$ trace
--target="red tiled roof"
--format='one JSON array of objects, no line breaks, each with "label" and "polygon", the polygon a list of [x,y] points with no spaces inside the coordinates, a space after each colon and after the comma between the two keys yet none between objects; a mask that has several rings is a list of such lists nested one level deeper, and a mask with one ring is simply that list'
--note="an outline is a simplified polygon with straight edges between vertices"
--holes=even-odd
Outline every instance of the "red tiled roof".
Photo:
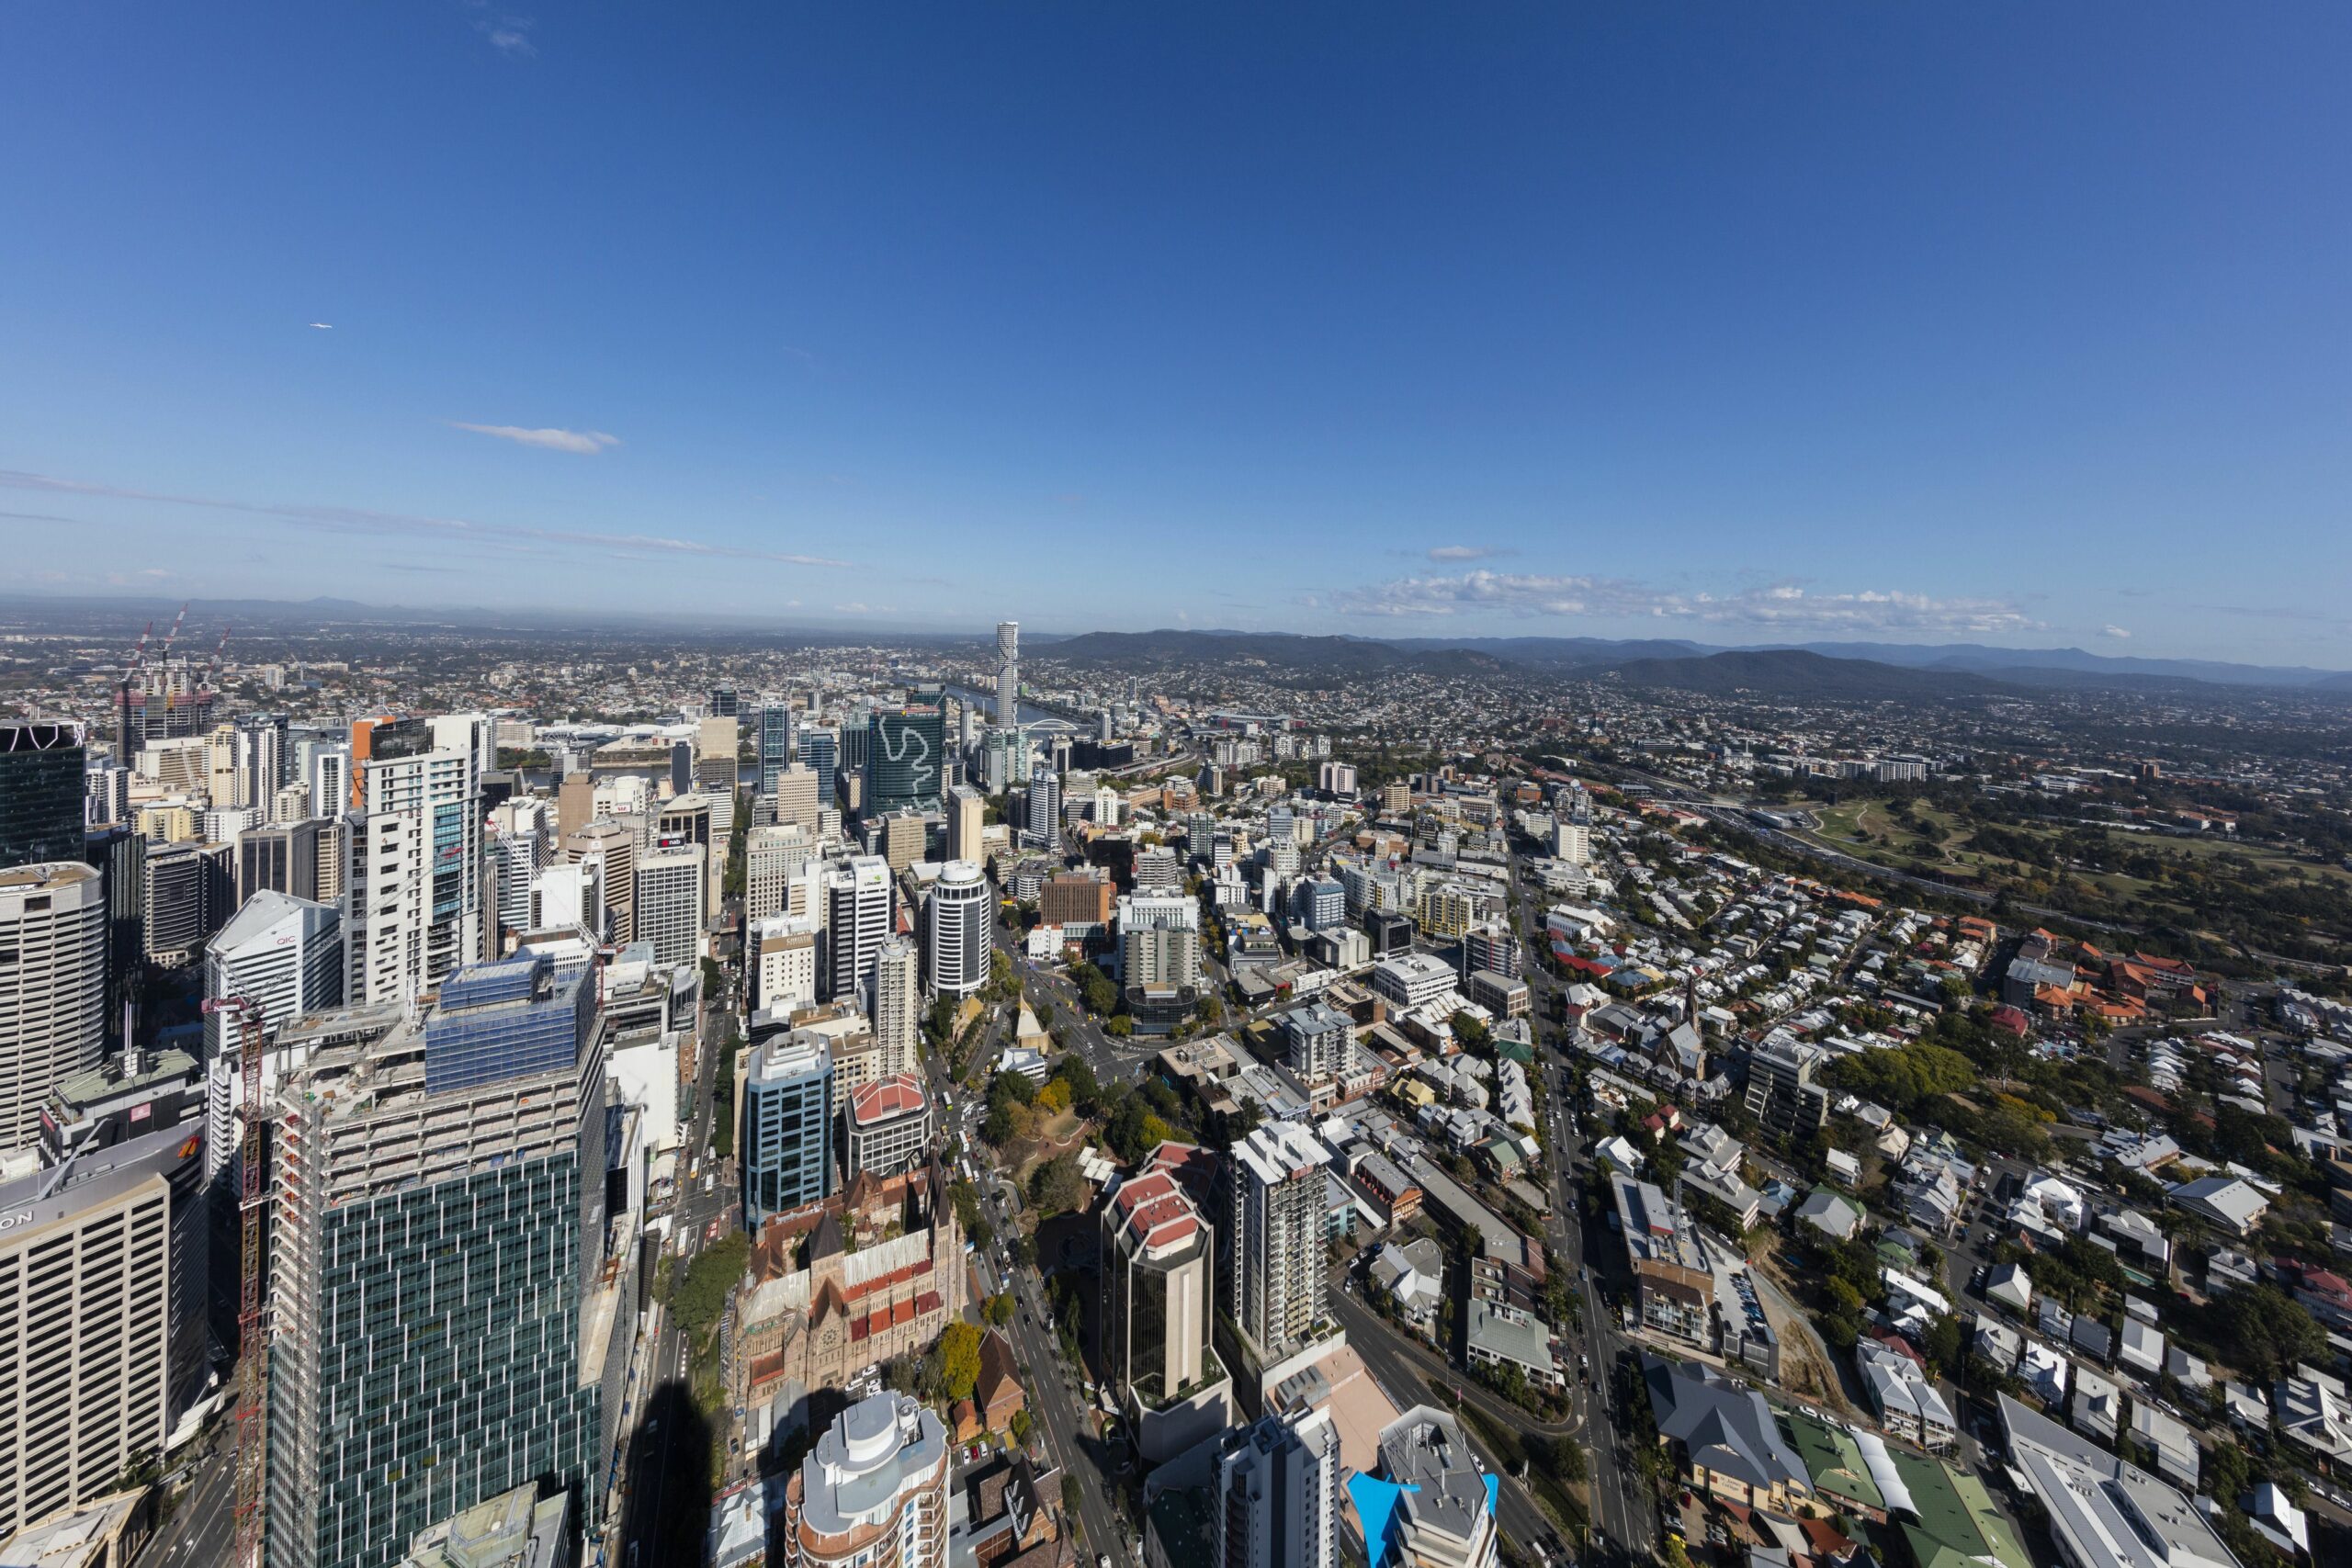
[{"label": "red tiled roof", "polygon": [[862,1126],[888,1118],[917,1113],[928,1103],[919,1080],[912,1074],[899,1073],[854,1087],[849,1097],[852,1119]]}]

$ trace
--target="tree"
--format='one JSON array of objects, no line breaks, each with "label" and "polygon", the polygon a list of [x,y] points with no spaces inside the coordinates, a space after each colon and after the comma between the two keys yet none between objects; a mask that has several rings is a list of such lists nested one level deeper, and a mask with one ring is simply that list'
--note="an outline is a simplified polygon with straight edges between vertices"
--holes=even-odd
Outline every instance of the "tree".
[{"label": "tree", "polygon": [[1081,1484],[1074,1472],[1065,1470],[1061,1488],[1061,1501],[1064,1513],[1073,1520],[1077,1519],[1082,1499]]},{"label": "tree", "polygon": [[991,1325],[1001,1327],[1009,1323],[1014,1313],[1014,1299],[1010,1292],[1001,1292],[989,1298],[985,1307],[985,1314]]},{"label": "tree", "polygon": [[749,1240],[741,1231],[729,1234],[699,1253],[689,1265],[684,1284],[677,1290],[673,1309],[682,1328],[697,1337],[719,1318],[741,1279],[748,1259]]},{"label": "tree", "polygon": [[1009,1424],[1009,1431],[1015,1444],[1025,1447],[1028,1443],[1034,1427],[1034,1421],[1025,1406],[1013,1412]]},{"label": "tree", "polygon": [[2320,1358],[2326,1349],[2326,1337],[2309,1311],[2278,1287],[2265,1283],[2233,1290],[2219,1303],[2222,1340],[2240,1360],[2241,1368],[2265,1382],[2275,1381],[2297,1363]]},{"label": "tree", "polygon": [[943,1332],[939,1342],[942,1387],[949,1399],[957,1400],[971,1397],[979,1371],[980,1329],[968,1322],[958,1321],[950,1324]]},{"label": "tree", "polygon": [[1057,1078],[1049,1082],[1039,1091],[1035,1104],[1041,1111],[1058,1114],[1069,1108],[1072,1097],[1069,1084],[1065,1080]]},{"label": "tree", "polygon": [[1077,1211],[1085,1207],[1089,1194],[1087,1184],[1072,1155],[1061,1154],[1041,1165],[1032,1176],[1030,1186],[1031,1200],[1042,1216]]}]

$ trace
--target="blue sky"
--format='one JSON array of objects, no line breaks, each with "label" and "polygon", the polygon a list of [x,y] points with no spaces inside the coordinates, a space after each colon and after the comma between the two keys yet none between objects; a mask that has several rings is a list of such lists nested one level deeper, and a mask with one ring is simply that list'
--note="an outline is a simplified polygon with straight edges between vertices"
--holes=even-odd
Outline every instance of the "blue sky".
[{"label": "blue sky", "polygon": [[1833,637],[1974,640],[2352,666],[2352,98],[2341,87],[2352,13],[2340,6],[92,6],[28,0],[0,17],[0,525],[11,588],[770,613],[781,623],[1078,629],[1192,624],[1394,635],[1672,635],[1724,643]]}]

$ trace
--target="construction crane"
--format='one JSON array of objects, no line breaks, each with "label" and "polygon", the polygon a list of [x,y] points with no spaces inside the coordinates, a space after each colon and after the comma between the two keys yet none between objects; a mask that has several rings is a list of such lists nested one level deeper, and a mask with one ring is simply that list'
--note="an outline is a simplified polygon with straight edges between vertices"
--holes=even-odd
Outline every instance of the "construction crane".
[{"label": "construction crane", "polygon": [[168,632],[159,650],[159,662],[167,662],[170,650],[181,630],[191,602],[184,602]]},{"label": "construction crane", "polygon": [[195,683],[198,688],[209,687],[217,677],[221,666],[226,643],[229,639],[231,627],[224,624],[216,646],[205,670],[202,679]]},{"label": "construction crane", "polygon": [[269,1196],[266,1180],[267,1110],[263,1096],[264,1015],[259,1005],[241,995],[204,1000],[202,1012],[235,1017],[239,1032],[242,1085],[241,1211],[242,1257],[239,1321],[240,1375],[236,1421],[238,1438],[232,1562],[235,1568],[261,1568],[266,1404],[267,1329],[263,1274]]}]

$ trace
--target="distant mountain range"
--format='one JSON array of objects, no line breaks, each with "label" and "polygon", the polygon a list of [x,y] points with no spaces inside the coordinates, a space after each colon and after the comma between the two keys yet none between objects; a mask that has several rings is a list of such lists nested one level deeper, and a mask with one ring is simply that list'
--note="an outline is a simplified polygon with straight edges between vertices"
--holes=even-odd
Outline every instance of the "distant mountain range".
[{"label": "distant mountain range", "polygon": [[[1502,672],[1513,668],[1588,678],[1614,672],[1628,682],[1710,692],[1749,691],[1761,694],[1919,698],[2075,688],[2216,695],[2222,688],[2290,690],[2352,698],[2352,672],[2208,660],[2097,654],[2073,648],[2020,649],[1966,643],[1822,642],[1727,647],[1671,638],[1623,639],[1543,637],[1385,638],[1175,628],[1061,636],[1024,627],[1024,642],[1031,656],[1085,669],[1144,671],[1191,662],[1256,663],[1292,680],[1340,681],[1404,670],[1442,676]],[[325,597],[304,601],[198,600],[191,607],[191,627],[230,623],[253,633],[355,626],[445,627],[516,635],[607,630],[635,637],[697,639],[751,635],[774,642],[824,646],[851,641],[943,647],[984,641],[983,634],[871,626],[798,626],[769,617],[601,611],[386,606]],[[168,626],[178,601],[133,595],[74,597],[0,592],[0,620],[45,628],[134,637],[144,621]]]},{"label": "distant mountain range", "polygon": [[2108,677],[2154,677],[2228,685],[2352,689],[2352,674],[2305,667],[2273,667],[2220,661],[2095,654],[2079,649],[2012,649],[1969,643],[1910,644],[1874,642],[1817,642],[1750,645],[1709,645],[1672,639],[1615,640],[1583,637],[1389,639],[1391,646],[1403,649],[1447,648],[1487,651],[1510,662],[1564,668],[1613,666],[1630,660],[1707,656],[1726,652],[1803,651],[1833,659],[1871,661],[1905,668],[1952,671],[2041,686],[2070,684],[2067,672]]},{"label": "distant mountain range", "polygon": [[1340,637],[1167,629],[1146,632],[1091,632],[1032,645],[1037,656],[1085,669],[1142,670],[1210,661],[1244,665],[1260,664],[1295,677],[1340,679],[1410,670],[1433,674],[1495,673],[1507,670],[1511,662],[1488,650],[1442,646],[1408,649],[1385,642]]},{"label": "distant mountain range", "polygon": [[1679,658],[1630,660],[1611,669],[1629,685],[1672,688],[1715,695],[1747,694],[1801,700],[1883,700],[1924,701],[2023,691],[1967,672],[1930,669],[1911,669],[1869,660],[1835,658],[1800,649],[1741,650]]}]

